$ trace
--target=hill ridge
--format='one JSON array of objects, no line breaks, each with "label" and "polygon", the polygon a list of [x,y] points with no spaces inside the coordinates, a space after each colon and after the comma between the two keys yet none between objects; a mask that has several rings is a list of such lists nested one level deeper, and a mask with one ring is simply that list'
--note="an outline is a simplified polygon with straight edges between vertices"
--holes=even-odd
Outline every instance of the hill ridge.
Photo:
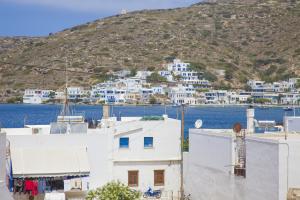
[{"label": "hill ridge", "polygon": [[[185,61],[194,63],[199,70],[206,71],[218,77],[214,85],[226,84],[236,88],[242,87],[247,79],[254,78],[270,81],[285,79],[300,75],[299,69],[300,53],[300,4],[296,1],[283,2],[270,0],[265,2],[259,1],[250,5],[229,3],[225,4],[221,2],[195,4],[189,7],[161,10],[149,10],[137,11],[122,15],[113,16],[77,26],[43,37],[0,38],[0,61],[45,66],[45,70],[36,69],[32,67],[16,66],[0,64],[0,100],[8,95],[18,95],[23,89],[34,87],[56,89],[63,86],[64,81],[63,73],[48,69],[64,66],[63,61],[68,58],[72,69],[89,72],[104,73],[112,69],[116,70],[126,68],[146,69],[151,66],[159,69],[171,58],[177,57]],[[81,86],[88,86],[97,82],[102,81],[107,77],[88,75],[71,77],[71,84]],[[218,70],[226,70],[225,76],[219,76]]]}]

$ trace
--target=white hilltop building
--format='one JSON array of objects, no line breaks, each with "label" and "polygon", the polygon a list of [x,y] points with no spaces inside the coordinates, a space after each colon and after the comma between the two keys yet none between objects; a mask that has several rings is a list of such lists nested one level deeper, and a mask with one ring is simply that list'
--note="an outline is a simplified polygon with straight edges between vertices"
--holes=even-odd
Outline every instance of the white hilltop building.
[{"label": "white hilltop building", "polygon": [[162,191],[162,199],[179,199],[180,183],[180,163],[181,159],[180,136],[180,121],[172,119],[165,115],[161,117],[123,117],[119,118],[109,117],[109,107],[104,105],[104,115],[97,128],[91,129],[86,127],[89,126],[77,117],[69,118],[59,117],[57,122],[46,125],[28,125],[23,128],[4,129],[3,131],[6,132],[9,143],[10,156],[12,165],[12,176],[14,181],[46,181],[45,192],[56,190],[66,194],[75,187],[76,191],[85,193],[89,190],[100,187],[111,181],[118,180],[127,185],[133,189],[143,192],[147,191],[150,186],[153,189],[158,189]]},{"label": "white hilltop building", "polygon": [[[247,128],[236,133],[232,130],[228,129],[189,129],[189,152],[184,154],[184,185],[185,193],[191,195],[191,199],[205,199],[216,200],[223,199],[264,200],[287,200],[297,199],[300,191],[300,175],[299,171],[300,165],[300,134],[299,117],[288,117],[285,121],[285,128],[289,127],[291,129],[285,129],[286,132],[274,132],[270,131],[262,134],[256,134],[254,124],[254,109],[248,109],[247,114]],[[269,123],[266,121],[260,123]]]},{"label": "white hilltop building", "polygon": [[199,72],[194,71],[189,67],[191,63],[187,63],[183,62],[179,59],[174,59],[172,63],[167,64],[167,68],[169,72],[171,72],[176,76],[180,76],[183,84],[188,85],[194,84],[195,85],[202,85],[206,87],[209,87],[210,85],[209,81],[205,80],[200,80],[199,77]]}]

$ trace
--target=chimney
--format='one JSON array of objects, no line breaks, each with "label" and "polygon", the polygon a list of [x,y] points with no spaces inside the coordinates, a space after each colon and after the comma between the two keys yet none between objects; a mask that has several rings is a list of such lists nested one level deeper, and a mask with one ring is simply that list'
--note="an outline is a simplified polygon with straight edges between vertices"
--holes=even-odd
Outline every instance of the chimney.
[{"label": "chimney", "polygon": [[110,106],[108,104],[104,104],[103,107],[103,115],[102,119],[108,119],[110,116]]},{"label": "chimney", "polygon": [[247,133],[250,134],[254,133],[254,109],[253,107],[249,107],[247,110]]}]

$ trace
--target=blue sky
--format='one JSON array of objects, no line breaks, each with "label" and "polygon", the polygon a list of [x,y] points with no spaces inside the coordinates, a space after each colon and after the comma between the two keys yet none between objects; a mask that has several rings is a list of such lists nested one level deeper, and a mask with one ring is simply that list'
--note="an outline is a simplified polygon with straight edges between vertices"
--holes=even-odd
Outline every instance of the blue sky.
[{"label": "blue sky", "polygon": [[169,8],[188,6],[201,0],[0,0],[0,36],[43,36],[80,24],[97,19],[117,14],[123,9],[130,11],[144,9]]}]

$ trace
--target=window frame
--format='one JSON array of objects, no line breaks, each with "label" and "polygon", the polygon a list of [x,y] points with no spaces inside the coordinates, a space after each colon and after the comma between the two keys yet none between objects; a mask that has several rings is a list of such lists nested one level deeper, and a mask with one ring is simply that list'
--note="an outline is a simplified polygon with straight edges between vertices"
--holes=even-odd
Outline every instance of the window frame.
[{"label": "window frame", "polygon": [[[154,186],[164,186],[165,184],[165,170],[154,170]],[[162,173],[162,180],[160,183],[157,179],[158,174],[156,173]]]},{"label": "window frame", "polygon": [[[151,136],[147,137],[144,137],[144,149],[150,149],[154,148],[154,138]],[[145,143],[146,139],[148,139],[151,138],[152,140],[152,146],[146,146]]]},{"label": "window frame", "polygon": [[[138,187],[139,185],[139,171],[137,170],[129,170],[128,173],[128,186],[131,187]],[[136,173],[135,175],[136,177],[136,181],[138,182],[134,183],[131,183],[132,176],[131,178],[130,173]],[[135,182],[134,180],[133,182]]]},{"label": "window frame", "polygon": [[[130,147],[129,143],[130,141],[129,137],[120,137],[119,140],[119,149],[129,149],[129,145]],[[127,146],[123,145],[121,145],[121,139],[127,139],[128,143],[127,142]]]}]

